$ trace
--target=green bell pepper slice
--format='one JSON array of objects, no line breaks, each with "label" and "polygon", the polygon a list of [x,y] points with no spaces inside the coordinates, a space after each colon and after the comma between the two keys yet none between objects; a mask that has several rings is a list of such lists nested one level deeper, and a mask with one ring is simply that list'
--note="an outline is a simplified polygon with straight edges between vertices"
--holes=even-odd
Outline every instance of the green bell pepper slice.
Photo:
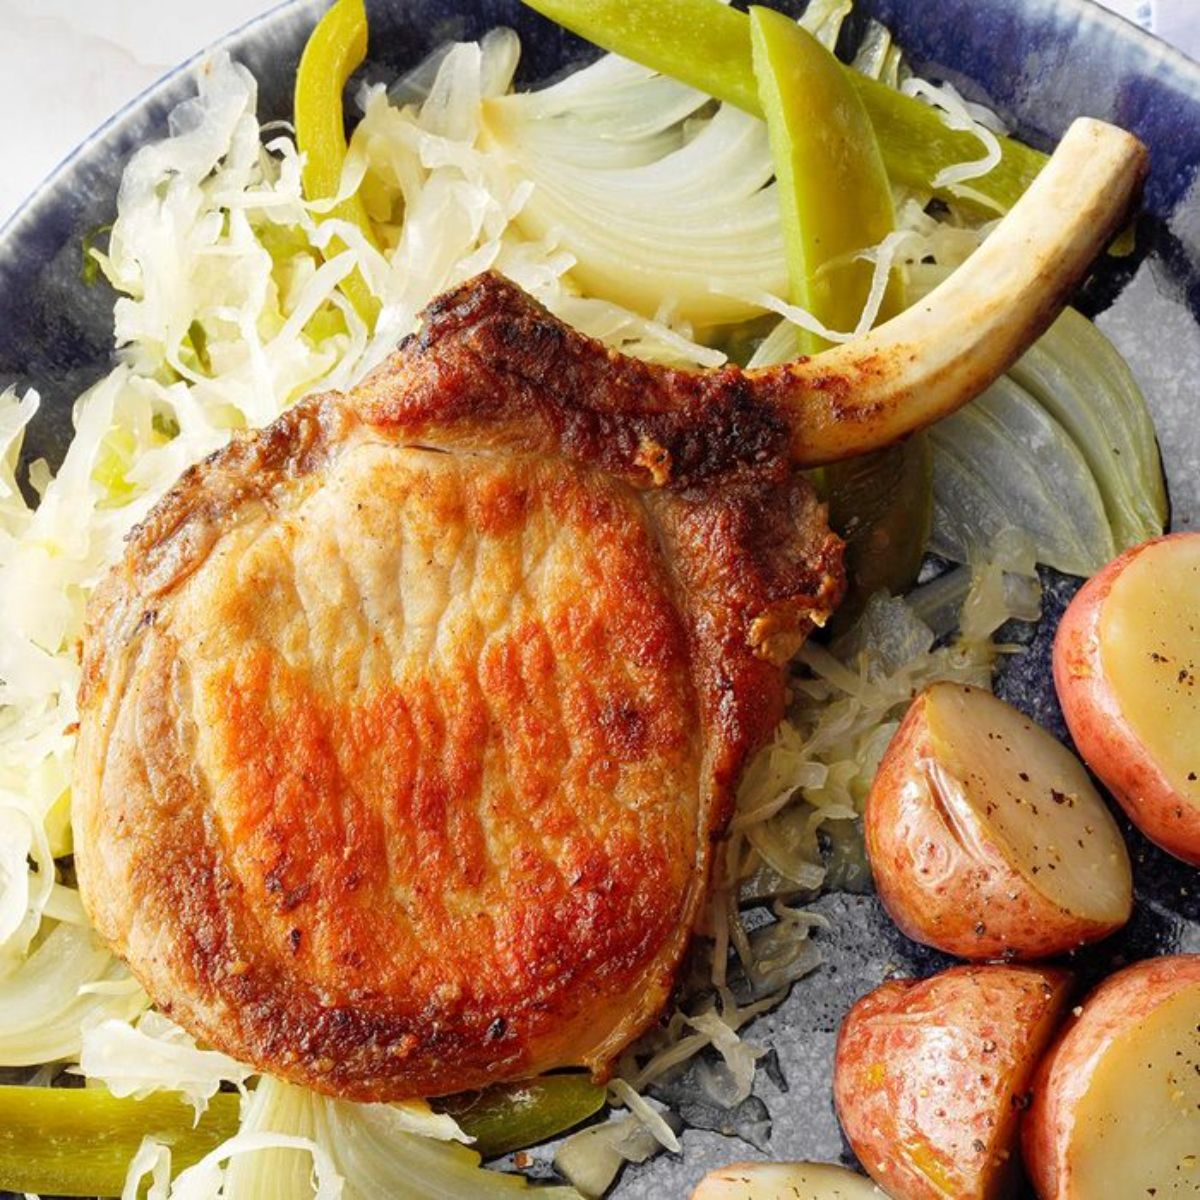
[{"label": "green bell pepper slice", "polygon": [[220,1093],[214,1096],[196,1125],[192,1107],[177,1095],[163,1092],[140,1100],[114,1097],[106,1088],[51,1088],[0,1085],[0,1190],[68,1196],[120,1196],[129,1163],[146,1135],[171,1147],[173,1173],[195,1163],[236,1132],[239,1121],[239,1095]]},{"label": "green bell pepper slice", "polygon": [[[306,43],[297,72],[294,97],[294,112],[297,146],[306,157],[301,177],[305,196],[310,200],[328,199],[337,195],[348,149],[344,127],[343,91],[349,78],[366,57],[368,24],[363,0],[338,0],[321,19]],[[340,288],[372,330],[381,306],[357,268],[341,282]],[[361,196],[357,192],[338,203],[323,219],[338,218],[357,225],[371,244],[379,246]],[[345,249],[346,244],[335,238],[327,251],[331,258]]]},{"label": "green bell pepper slice", "polygon": [[824,471],[830,526],[846,541],[845,562],[848,591],[833,620],[832,629],[835,634],[845,631],[861,613],[870,597],[879,591],[900,595],[916,582],[933,522],[933,455],[923,431],[881,451],[829,465]]},{"label": "green bell pepper slice", "polygon": [[[808,310],[830,329],[853,331],[867,300],[874,271],[871,262],[853,259],[856,252],[879,244],[895,227],[891,189],[877,141],[865,109],[837,59],[810,34],[779,11],[756,6],[750,10],[753,67],[766,120],[774,163],[793,302]],[[902,308],[898,282],[890,284],[879,319],[894,315]],[[812,334],[801,333],[800,350],[809,355],[826,347],[826,342]]]},{"label": "green bell pepper slice", "polygon": [[[53,1088],[0,1085],[0,1190],[69,1196],[120,1196],[130,1161],[147,1135],[171,1148],[173,1175],[192,1165],[238,1131],[241,1097],[232,1093],[216,1093],[196,1125],[191,1106],[174,1093],[158,1093],[140,1100],[114,1097],[106,1088]],[[475,1141],[473,1147],[486,1159],[544,1141],[586,1120],[603,1106],[606,1092],[584,1075],[569,1073],[452,1096],[432,1102],[439,1111],[450,1113]]]},{"label": "green bell pepper slice", "polygon": [[[891,191],[878,143],[864,105],[835,56],[797,24],[775,10],[758,7],[750,8],[753,65],[772,148],[794,302],[809,310],[831,329],[853,329],[869,294],[873,264],[851,259],[855,251],[878,243],[895,227]],[[845,629],[876,590],[900,593],[916,580],[932,521],[932,459],[926,440],[920,433],[894,447],[825,467],[820,478],[828,499],[830,524],[845,540],[848,593],[836,617],[837,626]],[[894,279],[884,296],[878,319],[886,320],[904,307],[898,282]],[[808,354],[825,348],[821,340],[804,333],[799,348]]]},{"label": "green bell pepper slice", "polygon": [[594,1084],[586,1074],[561,1074],[510,1084],[496,1085],[483,1091],[462,1093],[432,1101],[434,1107],[453,1116],[463,1130],[476,1139],[472,1147],[487,1159],[523,1148],[540,1144],[579,1124],[599,1111],[605,1103],[605,1089]]},{"label": "green bell pepper slice", "polygon": [[[625,56],[758,116],[763,114],[752,64],[750,17],[718,0],[523,0],[528,6],[606,50]],[[982,206],[947,189],[935,189],[932,182],[945,167],[981,157],[980,141],[969,132],[948,128],[935,109],[848,68],[841,67],[854,86],[876,132],[888,174],[892,181],[919,189],[936,191],[944,198],[995,214],[1011,207],[1044,165],[1046,156],[1011,139],[1000,136],[1001,162],[985,175],[969,181],[969,187],[986,201]]]}]

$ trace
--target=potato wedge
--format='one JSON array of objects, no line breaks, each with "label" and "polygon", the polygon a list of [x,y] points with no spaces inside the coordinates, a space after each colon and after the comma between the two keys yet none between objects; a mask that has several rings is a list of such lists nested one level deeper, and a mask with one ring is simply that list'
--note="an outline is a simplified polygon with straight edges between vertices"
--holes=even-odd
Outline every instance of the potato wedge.
[{"label": "potato wedge", "polygon": [[1098,1197],[1153,1197],[1158,1200],[1200,1197],[1200,954],[1157,958],[1135,964],[1104,981],[1085,1001],[1041,1065],[1033,1083],[1033,1101],[1023,1121],[1022,1142],[1027,1167],[1041,1200],[1094,1200]]},{"label": "potato wedge", "polygon": [[1070,982],[1067,973],[1047,968],[995,965],[956,967],[923,981],[889,981],[856,1003],[842,1024],[837,1046],[834,1084],[835,1104],[846,1135],[867,1172],[895,1200],[991,1200],[1004,1194],[1013,1179],[1018,1110],[1029,1080],[1065,1006]]},{"label": "potato wedge", "polygon": [[1188,532],[1149,541],[1122,554],[1089,581],[1075,597],[1060,622],[1054,645],[1054,679],[1063,711],[1079,752],[1146,836],[1180,859],[1200,866],[1200,644],[1200,533]]},{"label": "potato wedge", "polygon": [[737,1163],[708,1172],[692,1194],[692,1200],[887,1200],[886,1196],[868,1179],[843,1167],[829,1164],[753,1162]]},{"label": "potato wedge", "polygon": [[982,689],[940,682],[915,699],[886,752],[868,798],[865,819],[866,844],[879,896],[898,926],[912,938],[964,958],[1042,958],[1103,937],[1127,922],[1132,909],[1132,876],[1128,854],[1119,829],[1081,764],[1065,747],[1020,712]]}]

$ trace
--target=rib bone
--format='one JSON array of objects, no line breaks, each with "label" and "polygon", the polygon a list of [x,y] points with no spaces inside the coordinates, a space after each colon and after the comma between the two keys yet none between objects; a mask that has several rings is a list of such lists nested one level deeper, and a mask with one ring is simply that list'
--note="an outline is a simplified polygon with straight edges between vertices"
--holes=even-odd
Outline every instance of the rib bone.
[{"label": "rib bone", "polygon": [[1049,326],[1089,267],[1125,221],[1148,168],[1147,150],[1134,136],[1105,122],[1084,118],[1074,122],[1037,180],[966,263],[925,299],[867,335],[817,356],[749,374],[755,390],[785,414],[792,431],[791,456],[798,465],[811,466],[861,454],[888,444],[951,413],[979,393],[1010,366]]}]

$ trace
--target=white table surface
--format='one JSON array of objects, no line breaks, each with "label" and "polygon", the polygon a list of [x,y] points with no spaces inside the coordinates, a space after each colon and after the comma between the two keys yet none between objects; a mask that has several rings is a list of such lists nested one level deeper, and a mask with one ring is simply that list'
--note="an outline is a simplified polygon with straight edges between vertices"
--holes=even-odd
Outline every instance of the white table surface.
[{"label": "white table surface", "polygon": [[0,163],[0,225],[38,183],[97,126],[178,63],[276,4],[276,0],[0,0]]},{"label": "white table surface", "polygon": [[[274,0],[0,0],[0,164],[0,225],[43,178],[94,128],[173,66],[275,4]],[[1104,0],[1109,6],[1150,27],[1196,57],[1200,57],[1200,0]]]}]

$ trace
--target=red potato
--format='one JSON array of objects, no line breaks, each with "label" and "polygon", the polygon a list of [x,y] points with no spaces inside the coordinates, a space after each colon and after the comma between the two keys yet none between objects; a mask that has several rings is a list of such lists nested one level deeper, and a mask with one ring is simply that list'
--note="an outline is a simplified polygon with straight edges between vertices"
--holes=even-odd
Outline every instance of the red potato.
[{"label": "red potato", "polygon": [[1055,685],[1070,731],[1083,758],[1117,798],[1135,824],[1155,843],[1187,862],[1200,866],[1200,532],[1169,535],[1132,548],[1109,564],[1082,588],[1065,612],[1057,631],[1053,656]]},{"label": "red potato", "polygon": [[923,981],[906,980],[886,983],[856,1003],[842,1024],[836,1052],[834,1086],[836,1108],[849,1141],[869,1175],[895,1200],[993,1200],[1007,1193],[1015,1176],[1017,1114],[1029,1080],[1068,1000],[1069,975],[1047,968],[994,965],[956,967]]},{"label": "red potato", "polygon": [[828,1164],[755,1162],[751,1163],[737,1163],[708,1172],[692,1194],[691,1200],[887,1200],[886,1196],[867,1179],[843,1167]]},{"label": "red potato", "polygon": [[1145,960],[1112,976],[1091,994],[1040,1066],[1033,1083],[1033,1102],[1023,1121],[1022,1142],[1027,1167],[1041,1200],[1095,1200],[1100,1197],[1153,1197],[1158,1200],[1200,1197],[1200,954]]},{"label": "red potato", "polygon": [[879,896],[898,926],[912,938],[964,958],[1045,958],[1107,935],[1129,920],[1133,900],[1130,860],[1119,829],[1081,764],[1064,746],[1022,714],[984,690],[942,682],[927,689],[912,703],[881,763],[868,798],[865,817],[866,844]]}]

